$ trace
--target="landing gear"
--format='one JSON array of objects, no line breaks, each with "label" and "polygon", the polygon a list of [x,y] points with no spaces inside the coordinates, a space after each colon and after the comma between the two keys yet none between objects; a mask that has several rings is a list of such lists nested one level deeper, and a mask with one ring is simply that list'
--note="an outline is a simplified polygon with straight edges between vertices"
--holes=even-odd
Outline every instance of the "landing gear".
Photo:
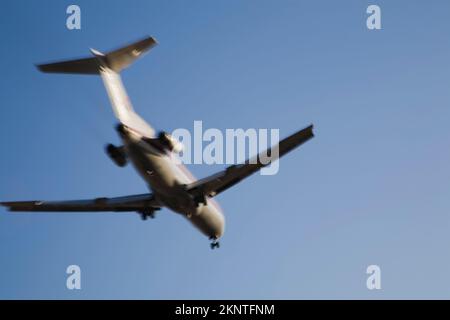
[{"label": "landing gear", "polygon": [[127,158],[124,150],[123,147],[117,147],[112,144],[108,144],[105,149],[106,149],[106,152],[110,158],[116,165],[120,167],[124,167],[127,163]]},{"label": "landing gear", "polygon": [[153,212],[151,213],[139,213],[141,214],[141,218],[144,222],[145,221],[148,219],[149,216],[152,220],[153,218],[154,220],[155,216]]},{"label": "landing gear", "polygon": [[155,217],[155,211],[160,209],[158,208],[147,208],[137,213],[141,214],[140,215],[142,220],[147,220],[149,216],[152,219],[156,218]]},{"label": "landing gear", "polygon": [[216,248],[220,248],[220,243],[218,241],[214,241],[216,242],[212,242],[210,245],[212,250],[213,249],[214,250]]},{"label": "landing gear", "polygon": [[193,199],[197,207],[201,206],[199,205],[201,204],[206,205],[207,203],[206,196],[202,193],[203,194],[195,195]]},{"label": "landing gear", "polygon": [[213,236],[211,236],[210,239],[211,240],[213,241],[211,243],[210,246],[213,251],[215,248],[220,248],[220,244],[218,240],[217,241],[217,237]]}]

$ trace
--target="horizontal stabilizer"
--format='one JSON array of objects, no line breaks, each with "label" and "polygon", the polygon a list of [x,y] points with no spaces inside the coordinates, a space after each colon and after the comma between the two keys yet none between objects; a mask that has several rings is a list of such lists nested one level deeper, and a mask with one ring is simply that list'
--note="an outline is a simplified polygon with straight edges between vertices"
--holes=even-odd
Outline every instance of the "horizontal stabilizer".
[{"label": "horizontal stabilizer", "polygon": [[153,37],[149,37],[125,47],[119,49],[106,54],[106,60],[108,64],[108,67],[117,72],[119,72],[127,67],[136,60],[158,43]]},{"label": "horizontal stabilizer", "polygon": [[99,74],[99,66],[97,58],[93,57],[94,58],[89,58],[74,60],[60,62],[54,63],[37,65],[37,68],[41,71],[47,73],[59,73],[82,74]]},{"label": "horizontal stabilizer", "polygon": [[127,67],[158,43],[153,37],[148,37],[132,44],[104,54],[94,49],[91,49],[92,57],[88,58],[37,65],[38,69],[43,72],[50,73],[92,74],[101,76],[105,86],[113,108],[114,114],[121,123],[134,130],[143,136],[151,138],[155,133],[154,129],[139,116],[134,110],[122,82],[120,75],[120,71]]},{"label": "horizontal stabilizer", "polygon": [[102,66],[106,67],[116,72],[120,72],[158,43],[153,37],[148,37],[144,39],[127,46],[118,49],[105,54],[101,54],[95,50],[91,50],[95,56],[91,58],[87,58],[57,62],[53,63],[36,65],[40,71],[48,73],[63,73],[86,74],[99,74],[100,68]]}]

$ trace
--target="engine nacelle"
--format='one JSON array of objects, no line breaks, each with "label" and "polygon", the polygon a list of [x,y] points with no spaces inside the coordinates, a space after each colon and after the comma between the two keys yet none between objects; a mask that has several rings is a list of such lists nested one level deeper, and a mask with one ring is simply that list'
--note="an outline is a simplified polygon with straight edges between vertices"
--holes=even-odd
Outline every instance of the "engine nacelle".
[{"label": "engine nacelle", "polygon": [[111,159],[116,165],[120,167],[124,167],[127,163],[127,157],[123,149],[123,147],[117,147],[109,143],[106,147],[106,152]]},{"label": "engine nacelle", "polygon": [[159,133],[158,138],[162,145],[168,150],[175,153],[180,153],[184,148],[183,144],[179,141],[171,136],[169,133],[163,131]]}]

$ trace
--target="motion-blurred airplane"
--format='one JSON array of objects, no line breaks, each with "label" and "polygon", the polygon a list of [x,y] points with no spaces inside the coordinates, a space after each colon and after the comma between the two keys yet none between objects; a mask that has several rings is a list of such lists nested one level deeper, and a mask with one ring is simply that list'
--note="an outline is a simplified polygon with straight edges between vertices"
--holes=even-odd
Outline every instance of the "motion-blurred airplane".
[{"label": "motion-blurred airplane", "polygon": [[282,140],[279,144],[241,164],[230,166],[223,171],[197,181],[184,166],[175,161],[171,154],[179,152],[182,146],[178,141],[165,132],[158,133],[134,111],[120,78],[120,72],[158,43],[154,38],[149,37],[130,45],[105,54],[91,49],[93,57],[47,64],[36,66],[43,72],[54,73],[92,74],[101,76],[110,99],[114,113],[118,120],[117,130],[122,142],[122,146],[107,145],[106,150],[110,158],[120,167],[125,166],[129,160],[141,176],[148,184],[152,193],[111,198],[106,197],[87,200],[61,201],[36,201],[2,202],[11,211],[70,212],[138,212],[144,220],[148,217],[153,217],[156,210],[166,207],[184,216],[212,241],[211,248],[219,247],[218,239],[224,234],[225,219],[222,212],[213,197],[226,190],[270,163],[266,161],[261,161],[263,154],[278,154],[278,158],[272,155],[271,162],[277,159],[313,137],[312,125]]}]

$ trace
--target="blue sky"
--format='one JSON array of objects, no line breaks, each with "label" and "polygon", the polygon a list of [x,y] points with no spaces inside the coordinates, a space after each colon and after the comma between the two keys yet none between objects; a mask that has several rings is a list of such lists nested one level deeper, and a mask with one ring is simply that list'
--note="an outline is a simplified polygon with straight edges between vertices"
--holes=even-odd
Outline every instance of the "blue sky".
[{"label": "blue sky", "polygon": [[[131,167],[116,168],[103,152],[104,143],[119,141],[113,128],[115,121],[100,79],[90,76],[48,75],[37,72],[34,63],[86,55],[90,46],[105,51],[151,34],[161,43],[122,75],[135,109],[156,128],[169,131],[179,128],[192,129],[194,120],[202,120],[205,128],[279,128],[281,138],[313,122],[316,129],[316,138],[282,159],[278,175],[252,177],[217,197],[226,214],[227,226],[220,250],[210,251],[208,240],[179,216],[165,210],[154,220],[143,222],[135,214],[11,214],[0,208],[0,298],[49,298],[62,299],[121,298],[130,299],[307,298],[450,298],[450,196],[450,62],[449,1],[434,1],[432,6],[425,1],[174,1],[76,1],[82,12],[82,30],[70,31],[65,28],[67,1],[11,1],[2,3],[1,100],[0,200],[44,199],[72,199],[145,193],[145,185]],[[65,270],[70,263],[82,267],[82,290],[67,291]],[[366,7],[377,3],[382,9],[382,31],[369,31],[366,27]],[[372,264],[381,266],[382,290],[369,291],[366,287],[366,267]],[[193,165],[189,167],[198,178],[213,173],[224,166]]]}]

